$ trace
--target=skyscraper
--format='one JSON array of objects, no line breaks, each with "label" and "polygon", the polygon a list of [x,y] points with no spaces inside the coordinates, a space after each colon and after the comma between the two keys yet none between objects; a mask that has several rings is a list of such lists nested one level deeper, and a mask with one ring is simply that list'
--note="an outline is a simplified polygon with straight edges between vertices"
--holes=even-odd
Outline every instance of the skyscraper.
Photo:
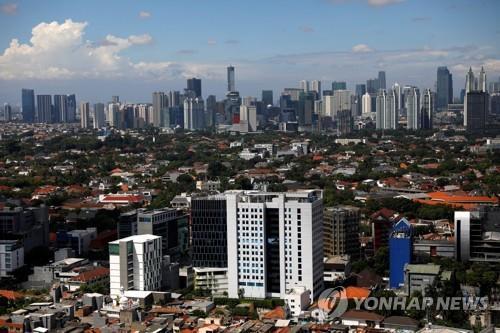
[{"label": "skyscraper", "polygon": [[71,95],[67,95],[66,103],[66,122],[69,123],[74,123],[76,119],[76,107],[77,107],[75,94],[69,94]]},{"label": "skyscraper", "polygon": [[379,71],[378,74],[378,88],[381,89],[386,89],[386,75],[385,71]]},{"label": "skyscraper", "polygon": [[470,68],[466,76],[466,81],[464,101],[464,125],[468,131],[480,131],[485,129],[488,115],[488,94],[486,90],[487,83],[486,80],[486,74],[483,68],[481,68],[479,78],[476,80],[471,68]]},{"label": "skyscraper", "polygon": [[34,90],[32,89],[22,89],[22,110],[23,122],[29,123],[33,123],[35,120],[35,99]]},{"label": "skyscraper", "polygon": [[201,97],[202,95],[202,86],[201,79],[193,78],[191,78],[187,80],[187,90],[192,91],[195,93],[195,97]]},{"label": "skyscraper", "polygon": [[430,89],[425,89],[422,95],[421,100],[421,128],[424,129],[432,129],[433,127],[434,100],[434,96],[433,91],[432,93]]},{"label": "skyscraper", "polygon": [[361,216],[359,208],[351,206],[337,206],[333,207],[329,207],[324,210],[323,228],[324,248],[324,257],[328,257],[338,255],[350,255],[352,260],[358,260],[360,253],[359,228]]},{"label": "skyscraper", "polygon": [[12,119],[12,107],[7,103],[5,103],[4,106],[4,121],[6,122],[10,122]]},{"label": "skyscraper", "polygon": [[161,116],[164,111],[164,110],[168,108],[168,99],[164,92],[154,92],[152,96],[153,100],[153,112],[152,125],[155,127],[160,127],[161,125]]},{"label": "skyscraper", "polygon": [[67,123],[68,121],[68,108],[67,95],[54,95],[54,107],[53,118],[53,122],[57,123],[60,122]]},{"label": "skyscraper", "polygon": [[204,103],[203,99],[199,98],[187,98],[184,102],[184,128],[190,130],[200,130],[204,128]]},{"label": "skyscraper", "polygon": [[265,107],[267,107],[269,105],[273,105],[273,91],[271,90],[262,90],[262,102],[264,106]]},{"label": "skyscraper", "polygon": [[407,129],[415,130],[419,129],[421,125],[420,95],[419,89],[415,87],[410,87],[406,90],[405,97],[405,101],[406,105],[405,105],[407,116]]},{"label": "skyscraper", "polygon": [[342,81],[333,81],[332,84],[332,89],[335,93],[336,90],[346,90],[346,82]]},{"label": "skyscraper", "polygon": [[334,90],[333,101],[334,99],[333,106],[333,112],[332,117],[336,118],[339,112],[345,110],[351,110],[351,91],[347,90]]},{"label": "skyscraper", "polygon": [[311,299],[316,299],[323,290],[323,211],[321,191],[307,190],[307,191],[280,193],[252,192],[226,192],[227,202],[227,240],[228,266],[228,294],[230,298],[246,297],[255,298],[278,297],[283,299],[288,291],[295,287],[303,287],[311,292]]},{"label": "skyscraper", "polygon": [[364,84],[356,84],[355,89],[355,91],[356,95],[361,96],[363,96],[366,92],[366,85]]},{"label": "skyscraper", "polygon": [[478,80],[477,89],[479,91],[483,92],[487,92],[487,81],[486,74],[483,67],[481,67],[481,68]]},{"label": "skyscraper", "polygon": [[254,105],[250,106],[242,105],[240,107],[240,127],[242,132],[253,132],[257,130],[257,117],[256,106]]},{"label": "skyscraper", "polygon": [[362,100],[362,113],[363,115],[367,115],[371,113],[372,112],[371,105],[371,95],[367,92],[363,95]]},{"label": "skyscraper", "polygon": [[445,110],[449,104],[453,103],[453,92],[452,75],[449,71],[446,66],[442,66],[437,68],[436,101],[436,106],[438,110]]},{"label": "skyscraper", "polygon": [[396,111],[399,115],[403,107],[402,103],[403,104],[402,100],[403,98],[402,89],[400,85],[396,82],[394,84],[392,88],[394,92],[395,96],[396,107]]},{"label": "skyscraper", "polygon": [[37,122],[40,123],[50,123],[52,120],[52,96],[50,95],[37,95]]},{"label": "skyscraper", "polygon": [[108,106],[108,118],[109,126],[116,128],[120,128],[121,126],[121,116],[119,108],[121,106],[117,103],[110,103]]},{"label": "skyscraper", "polygon": [[321,81],[317,80],[313,80],[312,82],[311,80],[311,89],[309,90],[316,92],[317,96],[316,95],[317,99],[320,99],[321,97]]},{"label": "skyscraper", "polygon": [[105,121],[104,104],[102,103],[98,103],[94,105],[94,110],[93,125],[94,129],[99,129],[105,126]]},{"label": "skyscraper", "polygon": [[394,91],[390,89],[387,93],[385,89],[381,89],[378,94],[376,100],[376,129],[397,129],[397,117],[395,97]]},{"label": "skyscraper", "polygon": [[90,126],[90,104],[87,102],[81,102],[80,105],[80,112],[81,128],[89,128]]},{"label": "skyscraper", "polygon": [[304,92],[308,92],[309,90],[309,81],[305,80],[301,80],[300,83],[300,90],[301,88]]},{"label": "skyscraper", "polygon": [[232,92],[236,91],[235,86],[235,68],[232,66],[228,66],[227,69],[227,76],[228,92]]}]

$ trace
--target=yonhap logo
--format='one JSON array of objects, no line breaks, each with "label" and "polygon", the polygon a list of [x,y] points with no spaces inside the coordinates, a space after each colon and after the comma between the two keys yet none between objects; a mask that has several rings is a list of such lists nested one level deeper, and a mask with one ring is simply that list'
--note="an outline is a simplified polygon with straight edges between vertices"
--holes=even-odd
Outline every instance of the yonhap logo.
[{"label": "yonhap logo", "polygon": [[348,300],[346,290],[344,287],[328,288],[320,294],[318,301],[318,307],[322,314],[323,320],[332,320],[340,316],[347,311],[348,307]]}]

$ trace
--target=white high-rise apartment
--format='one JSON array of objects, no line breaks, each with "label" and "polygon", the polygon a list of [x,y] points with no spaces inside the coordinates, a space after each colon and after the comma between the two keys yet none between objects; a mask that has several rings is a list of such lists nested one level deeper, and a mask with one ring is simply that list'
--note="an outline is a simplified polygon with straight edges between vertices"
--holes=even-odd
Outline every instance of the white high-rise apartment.
[{"label": "white high-rise apartment", "polygon": [[252,105],[252,106],[241,105],[240,108],[240,120],[241,130],[244,132],[253,132],[257,130],[257,115],[256,106]]},{"label": "white high-rise apartment", "polygon": [[414,87],[407,88],[405,95],[407,115],[407,129],[413,129],[415,130],[421,128],[420,103],[420,93],[418,88]]},{"label": "white high-rise apartment", "polygon": [[322,192],[317,190],[306,190],[296,192],[274,193],[250,191],[229,191],[225,193],[227,202],[228,294],[230,298],[241,297],[259,298],[274,297],[284,298],[286,294],[295,288],[303,287],[310,292],[312,299],[317,298],[323,289],[323,213]]},{"label": "white high-rise apartment", "polygon": [[396,109],[396,100],[394,91],[392,89],[387,92],[382,88],[377,95],[376,104],[376,129],[396,129],[397,127],[398,115]]},{"label": "white high-rise apartment", "polygon": [[319,98],[321,95],[321,81],[317,80],[313,80],[312,82],[311,80],[311,89],[309,90],[316,92],[318,95]]},{"label": "white high-rise apartment", "polygon": [[371,107],[371,97],[369,93],[367,91],[362,97],[362,114],[364,115],[368,115],[372,112]]},{"label": "white high-rise apartment", "polygon": [[121,287],[124,290],[155,291],[161,289],[161,283],[162,273],[161,269],[162,259],[162,237],[147,234],[127,237],[109,243],[110,273],[110,294],[112,298],[120,295]]},{"label": "white high-rise apartment", "polygon": [[301,89],[305,92],[309,92],[309,81],[305,80],[301,80],[300,83],[300,89]]},{"label": "white high-rise apartment", "polygon": [[81,127],[84,128],[89,128],[90,122],[90,104],[87,102],[81,102],[80,107]]},{"label": "white high-rise apartment", "polygon": [[121,104],[115,103],[110,103],[108,106],[108,120],[109,126],[119,128],[121,125],[121,117],[119,109],[120,105]]},{"label": "white high-rise apartment", "polygon": [[322,106],[323,104],[323,109],[322,116],[333,117],[334,113],[334,96],[331,96],[327,95],[329,96],[323,96],[323,101]]},{"label": "white high-rise apartment", "polygon": [[204,102],[202,98],[188,98],[184,100],[184,128],[190,130],[199,130],[204,128]]}]

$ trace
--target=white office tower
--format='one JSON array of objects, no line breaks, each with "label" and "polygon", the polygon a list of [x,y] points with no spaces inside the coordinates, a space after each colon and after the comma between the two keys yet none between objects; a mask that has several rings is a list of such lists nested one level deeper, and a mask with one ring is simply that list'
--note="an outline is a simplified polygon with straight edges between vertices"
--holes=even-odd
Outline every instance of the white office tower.
[{"label": "white office tower", "polygon": [[305,92],[309,92],[309,81],[305,80],[301,80],[300,83],[300,89],[301,89]]},{"label": "white office tower", "polygon": [[148,110],[150,106],[146,104],[140,104],[136,106],[136,111],[137,115],[136,117],[137,127],[139,128],[143,128],[150,123],[149,113]]},{"label": "white office tower", "polygon": [[371,114],[372,110],[371,109],[371,97],[369,93],[367,91],[362,97],[362,113],[363,115],[367,115]]},{"label": "white office tower", "polygon": [[202,98],[186,98],[184,101],[184,129],[193,130],[199,130],[204,128],[204,102]]},{"label": "white office tower", "polygon": [[405,105],[407,112],[407,129],[411,129],[415,130],[420,128],[420,93],[418,88],[414,87],[411,87],[406,90],[405,97],[405,101],[406,105]]},{"label": "white office tower", "polygon": [[257,130],[257,116],[256,107],[255,105],[251,106],[241,105],[240,108],[240,130],[243,132],[253,132]]},{"label": "white office tower", "polygon": [[121,124],[121,120],[120,109],[119,111],[120,104],[116,103],[110,103],[108,106],[108,120],[109,126],[119,128]]},{"label": "white office tower", "polygon": [[323,96],[323,109],[322,116],[331,117],[333,117],[334,113],[334,97],[332,96]]},{"label": "white office tower", "polygon": [[395,95],[393,90],[389,90],[387,93],[385,89],[381,89],[378,94],[376,98],[376,129],[397,129],[397,118],[398,120],[396,109]]},{"label": "white office tower", "polygon": [[89,128],[90,122],[90,104],[87,102],[81,102],[80,107],[81,128]]},{"label": "white office tower", "polygon": [[479,75],[478,82],[477,90],[481,91],[482,92],[487,92],[487,81],[486,74],[483,67],[481,67],[481,70]]},{"label": "white office tower", "polygon": [[147,291],[155,291],[160,290],[162,273],[161,269],[162,259],[162,237],[148,234],[127,237],[109,243],[110,279],[110,295],[113,299],[120,294],[120,289],[128,290]]},{"label": "white office tower", "polygon": [[347,110],[351,110],[352,105],[351,100],[351,95],[352,95],[351,91],[347,90],[335,90],[334,93],[333,97],[334,101],[333,112],[333,118],[337,118],[338,113],[341,111]]},{"label": "white office tower", "polygon": [[105,117],[104,104],[102,103],[96,103],[94,106],[94,110],[93,125],[94,129],[99,129],[105,126]]},{"label": "white office tower", "polygon": [[316,92],[318,99],[321,95],[321,81],[317,80],[313,80],[312,82],[311,80],[310,90]]},{"label": "white office tower", "polygon": [[163,92],[154,92],[152,96],[153,102],[153,112],[152,125],[155,127],[160,127],[161,125],[161,117],[163,111],[164,113],[164,109],[168,108],[168,96]]},{"label": "white office tower", "polygon": [[403,108],[402,95],[402,89],[400,85],[396,82],[394,84],[392,88],[394,92],[395,98],[395,102],[396,110],[398,113],[399,114],[401,109]]},{"label": "white office tower", "polygon": [[309,290],[313,299],[317,298],[323,289],[323,242],[322,233],[323,213],[322,192],[317,190],[304,190],[299,192],[272,193],[252,191],[229,191],[225,193],[227,203],[228,292],[230,298],[246,297],[255,298],[277,297],[282,299],[295,288],[303,287]]}]

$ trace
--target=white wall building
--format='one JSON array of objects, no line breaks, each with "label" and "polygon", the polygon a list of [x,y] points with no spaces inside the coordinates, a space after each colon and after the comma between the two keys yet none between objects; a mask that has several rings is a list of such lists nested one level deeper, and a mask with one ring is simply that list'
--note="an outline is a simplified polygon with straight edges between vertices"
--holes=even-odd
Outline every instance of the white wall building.
[{"label": "white wall building", "polygon": [[367,91],[362,97],[362,113],[363,115],[367,115],[371,113],[372,112],[371,107],[371,97],[369,93]]},{"label": "white wall building", "polygon": [[194,271],[195,275],[194,280],[194,288],[198,290],[209,290],[213,296],[222,296],[226,294],[228,290],[228,283],[227,268],[196,267],[194,267]]},{"label": "white wall building", "polygon": [[24,265],[24,248],[21,243],[16,240],[0,240],[0,277],[5,277],[9,275],[14,271]]},{"label": "white wall building", "polygon": [[226,191],[227,205],[227,220],[228,266],[228,294],[230,298],[241,297],[259,298],[274,297],[282,298],[294,288],[303,287],[311,293],[311,298],[318,297],[323,288],[323,264],[322,219],[323,213],[322,192],[315,190],[306,190],[297,192],[273,193],[250,191]]},{"label": "white wall building", "polygon": [[124,290],[155,291],[161,289],[161,280],[162,274],[161,269],[162,265],[162,237],[147,234],[127,237],[109,243],[110,265],[110,294],[112,298],[119,296],[121,286]]}]

